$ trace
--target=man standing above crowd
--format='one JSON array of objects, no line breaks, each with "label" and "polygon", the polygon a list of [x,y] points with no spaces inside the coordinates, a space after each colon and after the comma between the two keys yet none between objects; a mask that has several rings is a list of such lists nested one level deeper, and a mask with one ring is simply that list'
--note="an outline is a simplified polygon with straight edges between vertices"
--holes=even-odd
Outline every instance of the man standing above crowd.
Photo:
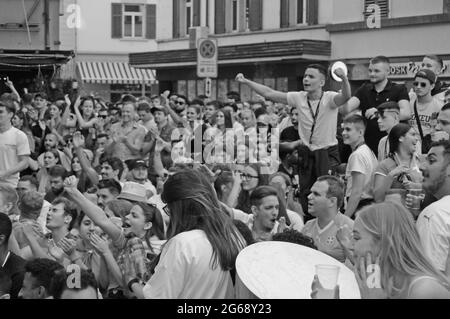
[{"label": "man standing above crowd", "polygon": [[15,113],[15,108],[13,104],[8,102],[0,103],[0,182],[3,182],[15,188],[19,180],[19,173],[28,167],[28,161],[30,154],[30,148],[26,134],[12,126],[11,121]]},{"label": "man standing above crowd", "polygon": [[347,203],[345,215],[352,218],[357,211],[373,202],[372,185],[372,177],[375,170],[378,165],[378,162],[374,154],[366,144],[364,137],[366,128],[364,118],[358,114],[353,114],[344,118],[343,127],[343,139],[345,144],[351,146],[352,152],[349,158],[346,170],[347,189],[346,190]]},{"label": "man standing above crowd", "polygon": [[[298,129],[300,140],[296,142],[280,145],[280,149],[292,150],[302,145],[299,149],[299,157],[303,157],[303,162],[300,168],[300,186],[301,190],[300,199],[304,212],[307,212],[307,195],[312,185],[319,176],[325,175],[340,164],[338,148],[338,142],[336,138],[338,108],[346,103],[351,95],[350,85],[347,77],[341,68],[335,71],[336,75],[343,80],[342,93],[323,91],[327,78],[327,70],[323,66],[314,64],[307,67],[303,79],[304,91],[287,93],[276,91],[268,87],[246,79],[243,74],[238,74],[236,78],[238,82],[246,84],[252,89],[265,98],[275,102],[287,104],[298,109]],[[306,218],[310,218],[307,213]]]},{"label": "man standing above crowd", "polygon": [[353,97],[347,103],[343,110],[346,115],[358,109],[361,111],[363,116],[368,120],[365,138],[367,144],[377,156],[379,140],[386,134],[379,130],[376,117],[377,113],[377,107],[384,102],[398,102],[400,109],[400,121],[405,121],[411,119],[411,114],[409,104],[409,96],[405,86],[396,84],[392,82],[388,79],[389,71],[389,59],[383,56],[379,56],[372,59],[369,66],[369,73],[370,83],[366,83],[358,89]]}]

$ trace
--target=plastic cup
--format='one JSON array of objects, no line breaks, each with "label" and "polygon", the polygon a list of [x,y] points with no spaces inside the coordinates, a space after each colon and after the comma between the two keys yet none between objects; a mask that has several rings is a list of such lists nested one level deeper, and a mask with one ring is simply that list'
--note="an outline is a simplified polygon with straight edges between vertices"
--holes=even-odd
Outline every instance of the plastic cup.
[{"label": "plastic cup", "polygon": [[421,210],[421,205],[422,201],[424,198],[424,191],[421,189],[411,189],[407,191],[410,199],[410,203],[407,208],[412,212],[415,217],[416,217],[420,214]]},{"label": "plastic cup", "polygon": [[316,270],[316,274],[318,277],[320,283],[324,289],[333,290],[334,290],[337,285],[340,268],[339,266],[331,265],[317,265],[315,266]]}]

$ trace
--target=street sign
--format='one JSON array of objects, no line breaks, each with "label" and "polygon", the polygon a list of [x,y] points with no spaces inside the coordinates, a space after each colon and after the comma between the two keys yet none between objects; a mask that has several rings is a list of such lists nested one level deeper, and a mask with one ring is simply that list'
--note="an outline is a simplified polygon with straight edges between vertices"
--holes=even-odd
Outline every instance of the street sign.
[{"label": "street sign", "polygon": [[208,98],[211,97],[212,93],[212,79],[210,78],[206,78],[205,81],[205,94]]},{"label": "street sign", "polygon": [[197,59],[197,76],[203,78],[218,78],[218,47],[216,39],[210,39],[202,38],[198,40]]}]

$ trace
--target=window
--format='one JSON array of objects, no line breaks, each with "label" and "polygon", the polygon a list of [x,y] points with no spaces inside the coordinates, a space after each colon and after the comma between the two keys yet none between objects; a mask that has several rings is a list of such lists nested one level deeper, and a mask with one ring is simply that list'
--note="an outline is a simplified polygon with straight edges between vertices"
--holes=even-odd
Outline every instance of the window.
[{"label": "window", "polygon": [[373,14],[373,11],[369,12],[367,12],[368,7],[373,4],[375,4],[379,6],[380,7],[381,15],[382,18],[385,18],[389,16],[389,0],[365,0],[364,3],[364,17],[366,18],[372,14]]},{"label": "window", "polygon": [[189,29],[193,27],[197,27],[201,25],[201,16],[206,15],[206,11],[202,13],[201,0],[173,0],[173,38],[181,38],[186,37],[189,33]]},{"label": "window", "polygon": [[281,15],[280,19],[281,23],[281,28],[285,28],[298,25],[318,25],[318,0],[280,0],[280,5],[281,9],[280,11]]},{"label": "window", "polygon": [[238,31],[238,21],[239,17],[238,6],[238,0],[232,0],[232,31]]},{"label": "window", "polygon": [[306,24],[306,0],[296,0],[296,7],[297,5],[296,12],[296,23],[299,24]]},{"label": "window", "polygon": [[125,38],[143,38],[143,21],[144,17],[143,12],[143,7],[140,5],[124,5],[123,24],[123,31],[124,29],[123,36]]},{"label": "window", "polygon": [[192,26],[193,28],[193,24],[194,16],[193,18],[194,12],[193,4],[192,1],[194,0],[186,0],[186,34],[189,34],[189,30]]},{"label": "window", "polygon": [[112,3],[112,38],[143,39],[143,38],[152,39],[156,39],[156,5],[124,4]]},{"label": "window", "polygon": [[231,32],[243,31],[249,31],[249,26],[250,0],[232,0],[231,13],[232,21],[231,28],[232,26]]}]

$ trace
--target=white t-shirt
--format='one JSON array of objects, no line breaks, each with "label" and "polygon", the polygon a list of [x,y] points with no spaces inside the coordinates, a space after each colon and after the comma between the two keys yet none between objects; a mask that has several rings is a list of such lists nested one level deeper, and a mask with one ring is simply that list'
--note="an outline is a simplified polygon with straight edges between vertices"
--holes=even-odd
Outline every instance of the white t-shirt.
[{"label": "white t-shirt", "polygon": [[412,116],[409,122],[410,126],[414,127],[418,133],[419,132],[416,118],[414,108],[415,103],[417,103],[417,110],[419,114],[420,121],[424,136],[431,134],[432,130],[436,124],[436,121],[438,114],[441,110],[442,106],[438,100],[433,98],[430,103],[422,104],[418,103],[417,98],[414,94],[412,100],[411,98],[410,104],[410,108]]},{"label": "white t-shirt", "polygon": [[346,193],[346,197],[350,196],[352,192],[352,172],[356,172],[360,173],[364,175],[364,185],[362,194],[361,199],[369,199],[373,198],[372,189],[372,178],[375,171],[378,165],[378,162],[374,154],[370,148],[365,144],[357,148],[349,157],[348,164],[346,170],[347,188]]},{"label": "white t-shirt", "polygon": [[[290,106],[297,107],[299,113],[298,118],[299,123],[298,125],[299,135],[302,142],[312,150],[324,149],[339,144],[336,137],[337,131],[338,106],[334,103],[334,97],[338,95],[338,93],[329,91],[324,93],[321,102],[314,131],[311,145],[309,143],[313,121],[313,117],[310,111],[308,104],[307,92],[302,91],[298,92],[289,92],[287,95],[287,99]],[[313,113],[316,114],[317,106],[318,102],[314,103],[311,103]]]},{"label": "white t-shirt", "polygon": [[212,270],[211,264],[213,249],[204,231],[200,230],[194,230],[185,232],[179,234],[168,241],[162,250],[161,257],[154,274],[146,284],[143,290],[144,295],[146,299],[230,299],[234,298],[234,290],[231,276],[229,271],[223,271],[219,265]]},{"label": "white t-shirt", "polygon": [[422,211],[417,221],[416,225],[425,254],[433,261],[438,269],[445,272],[447,259],[449,258],[450,244],[450,196],[446,196],[440,200],[430,205]]},{"label": "white t-shirt", "polygon": [[307,222],[305,226],[302,231],[303,234],[307,236],[312,238],[319,251],[320,251],[340,261],[341,262],[345,262],[346,259],[344,251],[342,247],[336,238],[336,234],[340,227],[347,225],[352,231],[354,222],[348,217],[340,213],[338,213],[335,218],[327,225],[321,229],[318,224],[318,219],[316,218]]},{"label": "white t-shirt", "polygon": [[[10,169],[19,163],[19,156],[30,156],[30,150],[27,135],[14,127],[12,127],[5,132],[0,133],[0,172],[6,171]],[[15,188],[16,188],[19,180],[19,173],[16,173],[9,176],[4,179],[0,180],[0,182],[3,182]]]}]

